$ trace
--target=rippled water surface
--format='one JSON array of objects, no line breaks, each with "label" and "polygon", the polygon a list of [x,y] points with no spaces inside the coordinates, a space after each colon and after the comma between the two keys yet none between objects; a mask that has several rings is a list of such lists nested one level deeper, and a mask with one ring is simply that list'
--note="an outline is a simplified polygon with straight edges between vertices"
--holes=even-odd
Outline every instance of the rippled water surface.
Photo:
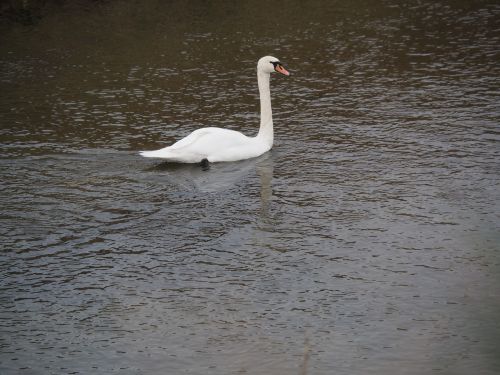
[{"label": "rippled water surface", "polygon": [[[176,2],[119,0],[47,7],[38,21],[26,26],[3,20],[0,26],[0,237],[0,374],[497,374],[500,370],[500,188],[500,7],[496,1],[388,1]],[[137,151],[160,148],[204,125],[222,126],[255,135],[258,124],[258,94],[254,69],[258,58],[269,53],[282,59],[293,75],[271,79],[276,141],[272,152],[252,161],[214,164],[206,171],[195,165],[171,165],[138,156]]]}]

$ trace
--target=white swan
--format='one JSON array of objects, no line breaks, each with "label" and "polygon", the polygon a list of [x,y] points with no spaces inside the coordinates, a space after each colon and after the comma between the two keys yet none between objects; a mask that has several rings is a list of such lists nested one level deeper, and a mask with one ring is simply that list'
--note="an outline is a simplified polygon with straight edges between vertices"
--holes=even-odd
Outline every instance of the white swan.
[{"label": "white swan", "polygon": [[288,76],[289,73],[276,57],[266,56],[259,59],[257,66],[257,72],[261,112],[259,133],[254,137],[249,137],[237,131],[213,127],[202,128],[194,131],[189,135],[170,146],[154,151],[141,151],[140,154],[145,157],[160,158],[173,162],[186,163],[199,163],[236,161],[256,157],[270,150],[273,144],[273,127],[270,92],[270,73],[275,71]]}]

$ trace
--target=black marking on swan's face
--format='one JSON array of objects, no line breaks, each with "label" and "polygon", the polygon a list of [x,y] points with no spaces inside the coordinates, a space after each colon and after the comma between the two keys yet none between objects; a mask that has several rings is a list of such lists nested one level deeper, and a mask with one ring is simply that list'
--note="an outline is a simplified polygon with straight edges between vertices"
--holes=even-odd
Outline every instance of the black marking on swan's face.
[{"label": "black marking on swan's face", "polygon": [[289,76],[290,74],[286,69],[281,63],[278,59],[277,61],[270,61],[270,62],[274,67],[274,71],[275,71],[286,76]]}]

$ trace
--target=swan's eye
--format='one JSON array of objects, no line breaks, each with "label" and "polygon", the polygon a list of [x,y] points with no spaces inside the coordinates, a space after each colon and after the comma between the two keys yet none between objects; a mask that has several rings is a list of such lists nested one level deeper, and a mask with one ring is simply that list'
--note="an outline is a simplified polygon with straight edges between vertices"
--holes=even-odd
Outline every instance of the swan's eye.
[{"label": "swan's eye", "polygon": [[281,65],[279,61],[272,61],[269,63],[273,64],[274,68],[275,68],[280,65]]}]

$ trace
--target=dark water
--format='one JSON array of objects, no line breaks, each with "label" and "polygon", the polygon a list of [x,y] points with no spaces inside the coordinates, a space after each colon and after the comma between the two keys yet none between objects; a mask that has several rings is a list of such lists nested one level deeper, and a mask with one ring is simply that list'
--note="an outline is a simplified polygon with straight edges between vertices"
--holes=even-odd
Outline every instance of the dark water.
[{"label": "dark water", "polygon": [[[143,0],[54,6],[35,25],[0,24],[0,205],[0,260],[0,374],[497,374],[500,370],[500,4],[486,1],[295,1],[187,2]],[[214,165],[207,172],[196,166],[167,165],[139,157],[136,151],[160,148],[201,126],[216,125],[255,134],[258,126],[258,103],[255,68],[258,57],[272,53],[287,64],[292,76],[271,78],[276,135],[275,149],[257,160]]]}]

